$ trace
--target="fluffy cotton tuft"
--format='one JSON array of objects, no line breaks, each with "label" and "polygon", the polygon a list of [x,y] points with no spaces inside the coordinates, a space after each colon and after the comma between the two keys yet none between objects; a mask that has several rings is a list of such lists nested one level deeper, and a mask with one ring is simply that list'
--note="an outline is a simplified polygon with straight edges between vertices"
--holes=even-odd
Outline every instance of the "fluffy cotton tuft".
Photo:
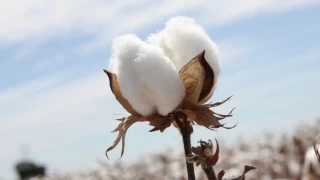
[{"label": "fluffy cotton tuft", "polygon": [[175,109],[181,102],[185,95],[185,89],[178,72],[176,68],[169,58],[165,56],[163,50],[158,47],[146,43],[142,41],[135,35],[123,35],[114,39],[112,49],[113,51],[110,63],[112,67],[112,71],[117,74],[120,88],[123,96],[127,99],[135,111],[142,115],[147,116],[157,112],[162,115],[166,115]]},{"label": "fluffy cotton tuft", "polygon": [[161,31],[148,37],[147,42],[158,46],[162,48],[164,52],[172,61],[176,67],[178,71],[193,58],[204,50],[205,50],[205,57],[214,72],[214,83],[216,83],[219,76],[221,67],[220,62],[218,56],[219,50],[217,46],[211,39],[207,34],[205,30],[199,25],[195,23],[194,19],[187,17],[179,16],[171,19],[167,22],[165,28]]}]

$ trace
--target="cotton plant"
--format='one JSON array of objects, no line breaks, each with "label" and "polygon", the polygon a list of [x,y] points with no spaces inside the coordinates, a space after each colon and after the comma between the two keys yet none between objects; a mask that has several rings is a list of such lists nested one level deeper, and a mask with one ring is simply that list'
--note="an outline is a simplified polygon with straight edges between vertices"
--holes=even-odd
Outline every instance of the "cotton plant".
[{"label": "cotton plant", "polygon": [[[219,127],[229,128],[219,122],[226,117],[231,117],[231,111],[228,115],[219,114],[210,109],[220,105],[228,101],[231,97],[221,102],[215,103],[207,103],[214,93],[218,83],[218,79],[220,75],[221,67],[219,59],[219,48],[212,40],[205,30],[191,18],[187,17],[179,16],[173,18],[166,22],[165,28],[156,33],[152,34],[144,41],[134,34],[127,34],[116,37],[112,43],[112,54],[109,68],[103,70],[108,76],[111,90],[117,100],[130,115],[126,117],[119,119],[121,122],[113,132],[119,132],[118,136],[114,143],[106,151],[106,153],[115,148],[122,139],[122,143],[121,158],[124,152],[125,140],[126,132],[131,125],[138,122],[148,122],[154,127],[150,131],[164,130],[172,125],[180,131],[183,137],[186,156],[191,154],[190,135],[193,131],[192,126],[196,124],[212,130]],[[189,179],[194,179],[194,175],[190,176],[189,171],[193,171],[193,167],[192,163],[187,163]]]},{"label": "cotton plant", "polygon": [[308,147],[308,148],[305,153],[305,158],[302,168],[302,176],[303,180],[306,179],[310,179],[309,175],[311,170],[316,176],[320,176],[320,165],[318,161],[319,154],[318,154],[320,147],[319,149],[319,144],[314,144],[314,146],[312,147]]},{"label": "cotton plant", "polygon": [[320,133],[316,138],[313,145],[313,148],[315,152],[317,160],[320,166],[320,144],[317,144],[317,141],[320,137]]},{"label": "cotton plant", "polygon": [[320,176],[320,144],[317,144],[317,141],[320,137],[320,135],[318,135],[315,140],[313,146],[308,148],[305,153],[304,162],[302,168],[302,179],[305,180],[310,179],[310,170],[311,172],[311,169],[315,176]]}]

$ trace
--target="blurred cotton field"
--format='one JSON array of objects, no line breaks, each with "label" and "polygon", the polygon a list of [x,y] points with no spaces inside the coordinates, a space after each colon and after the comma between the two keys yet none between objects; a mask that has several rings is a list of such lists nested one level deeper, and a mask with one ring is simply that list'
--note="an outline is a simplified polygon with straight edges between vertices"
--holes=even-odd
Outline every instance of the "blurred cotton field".
[{"label": "blurred cotton field", "polygon": [[[296,127],[292,134],[265,134],[265,136],[259,137],[252,139],[244,139],[240,138],[236,143],[226,144],[220,141],[220,158],[215,168],[216,172],[222,169],[226,171],[224,178],[228,180],[238,176],[242,173],[244,165],[251,164],[259,168],[247,174],[246,180],[293,180],[297,179],[310,180],[316,180],[320,178],[320,165],[316,159],[312,146],[316,137],[320,132],[320,118],[310,123],[306,124],[302,124]],[[99,180],[105,179],[116,180],[147,180],[151,179],[158,180],[186,180],[184,157],[182,153],[171,153],[176,152],[171,149],[167,149],[166,151],[140,157],[138,162],[130,163],[121,160],[111,163],[99,160],[97,162],[97,168],[81,172],[66,174],[52,174],[44,180]],[[196,168],[196,175],[198,180],[205,180],[206,178],[200,168]]]}]

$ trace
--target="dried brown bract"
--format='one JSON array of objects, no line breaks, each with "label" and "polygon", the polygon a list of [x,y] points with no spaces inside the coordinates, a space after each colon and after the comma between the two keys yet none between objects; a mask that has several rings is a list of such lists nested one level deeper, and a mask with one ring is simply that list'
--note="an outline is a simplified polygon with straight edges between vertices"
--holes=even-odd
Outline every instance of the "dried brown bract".
[{"label": "dried brown bract", "polygon": [[159,130],[162,132],[168,127],[170,126],[172,121],[171,117],[167,116],[155,115],[145,117],[145,116],[136,115],[132,115],[126,118],[116,119],[122,122],[117,126],[118,127],[111,132],[117,132],[118,130],[118,136],[114,142],[112,146],[109,147],[106,151],[106,155],[108,158],[107,153],[108,152],[116,147],[120,141],[121,140],[122,140],[122,144],[121,157],[123,156],[125,145],[125,138],[128,128],[135,123],[140,121],[141,122],[149,121],[151,126],[154,126],[154,128],[150,130],[150,132]]},{"label": "dried brown bract", "polygon": [[187,115],[188,119],[191,123],[191,124],[195,124],[206,127],[207,128],[212,130],[215,128],[219,128],[221,127],[226,129],[230,129],[234,128],[237,124],[231,127],[227,127],[220,123],[220,120],[222,120],[228,117],[232,117],[233,108],[227,115],[219,114],[211,110],[210,108],[219,106],[231,99],[232,95],[225,100],[224,101],[212,104],[197,105],[193,106],[188,105],[186,109],[177,110],[180,111]]},{"label": "dried brown bract", "polygon": [[176,112],[171,113],[166,116],[162,116],[158,114],[149,116],[133,115],[126,118],[116,119],[121,121],[117,128],[111,132],[119,132],[118,136],[113,145],[109,147],[106,151],[106,153],[115,148],[122,138],[122,145],[121,156],[123,155],[125,143],[125,136],[129,127],[133,124],[137,122],[149,122],[150,125],[154,127],[150,132],[157,131],[163,132],[167,128],[172,124],[178,128],[174,120],[173,114],[184,114],[187,118],[188,122],[191,124],[195,124],[203,126],[211,130],[222,127],[228,129],[234,128],[237,124],[231,127],[225,127],[223,123],[222,125],[219,121],[227,117],[232,117],[232,111],[227,115],[223,115],[216,113],[209,109],[211,107],[215,107],[222,104],[230,99],[230,97],[225,100],[221,102],[213,104],[197,105],[191,107],[187,109],[181,109],[174,111]]}]

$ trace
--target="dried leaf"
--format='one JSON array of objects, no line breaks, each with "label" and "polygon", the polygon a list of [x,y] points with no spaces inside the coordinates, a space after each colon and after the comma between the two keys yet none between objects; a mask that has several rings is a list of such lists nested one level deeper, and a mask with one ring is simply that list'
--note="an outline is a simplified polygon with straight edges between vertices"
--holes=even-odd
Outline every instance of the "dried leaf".
[{"label": "dried leaf", "polygon": [[197,106],[192,109],[192,110],[195,114],[194,119],[192,119],[192,123],[196,123],[196,124],[210,128],[218,128],[222,126],[219,122],[220,119],[214,115],[213,111],[212,111],[208,108],[204,106]]},{"label": "dried leaf", "polygon": [[[119,131],[122,127],[122,123],[120,123],[117,127],[117,128],[110,132],[113,133]],[[122,122],[127,118],[122,118],[120,119],[115,119],[121,121]]]},{"label": "dried leaf", "polygon": [[203,126],[211,130],[215,129],[213,128],[218,128],[222,127],[226,129],[231,129],[237,126],[238,123],[237,122],[234,126],[228,127],[226,127],[225,124],[221,124],[219,121],[224,119],[228,117],[232,117],[232,113],[235,108],[234,108],[226,115],[215,113],[214,111],[210,110],[210,104],[206,104],[204,105],[197,105],[188,107],[188,109],[182,108],[184,109],[177,110],[176,112],[184,113],[187,117],[187,119],[191,124],[195,124]]},{"label": "dried leaf", "polygon": [[205,162],[206,158],[200,155],[195,154],[191,154],[186,157],[187,162],[192,163],[196,163],[196,166],[198,166],[204,162]]},{"label": "dried leaf", "polygon": [[245,165],[244,169],[243,176],[250,171],[253,170],[257,169],[257,168],[253,166]]},{"label": "dried leaf", "polygon": [[197,104],[200,96],[205,78],[205,69],[200,61],[203,61],[204,57],[204,51],[198,55],[187,63],[180,71],[180,77],[184,84],[186,91],[186,95],[185,99],[189,102],[193,104]]},{"label": "dried leaf", "polygon": [[183,113],[187,116],[187,120],[192,124],[195,124],[195,119],[197,119],[197,117],[196,112],[195,112],[191,110],[186,109],[184,110],[178,110]]},{"label": "dried leaf", "polygon": [[[208,142],[203,141],[199,140],[200,146],[194,147],[191,148],[191,150],[194,154],[187,156],[187,161],[190,162],[195,162],[197,166],[198,166],[200,163],[202,167],[208,168],[215,165],[218,161],[219,157],[219,145],[217,139],[216,142],[216,146],[217,146],[215,154],[212,155],[212,142],[210,139]],[[211,151],[210,153],[207,153],[208,150]]]},{"label": "dried leaf", "polygon": [[209,158],[208,163],[212,166],[216,165],[217,161],[218,163],[219,157],[219,145],[217,140],[215,138],[216,142],[216,151],[214,155]]},{"label": "dried leaf", "polygon": [[203,152],[204,150],[202,146],[198,146],[196,147],[191,147],[191,150],[194,154],[199,155],[203,155]]},{"label": "dried leaf", "polygon": [[196,163],[197,166],[206,159],[202,157],[197,155],[196,155],[191,154],[186,157],[187,162],[192,163]]},{"label": "dried leaf", "polygon": [[233,108],[227,115],[219,114],[220,113],[212,112],[216,115],[220,117],[219,118],[223,119],[227,117],[232,117],[232,112],[233,112],[235,108]]},{"label": "dried leaf", "polygon": [[160,132],[162,132],[167,128],[171,126],[172,121],[173,120],[169,117],[158,115],[152,115],[154,116],[150,116],[145,118],[146,120],[144,121],[149,121],[150,123],[148,124],[155,127],[148,132],[152,132],[155,131],[160,130]]},{"label": "dried leaf", "polygon": [[107,149],[105,153],[108,159],[109,159],[107,153],[108,152],[116,147],[120,141],[121,139],[122,141],[122,147],[121,154],[120,158],[121,158],[124,152],[125,144],[125,136],[128,129],[131,125],[140,120],[141,116],[136,116],[132,115],[127,118],[123,118],[122,122],[120,123],[116,129],[111,132],[114,132],[119,131],[119,133],[117,137],[112,146],[111,146]]},{"label": "dried leaf", "polygon": [[211,107],[215,107],[221,105],[231,99],[232,95],[225,100],[224,101],[212,104],[196,105],[192,104],[187,101],[183,102],[182,107],[175,111],[181,113],[182,113],[186,115],[189,122],[194,125],[195,124],[203,126],[211,130],[214,130],[214,128],[219,128],[221,127],[227,129],[231,129],[237,126],[237,122],[234,126],[228,127],[226,127],[225,124],[221,124],[219,121],[228,117],[232,117],[232,113],[235,108],[234,108],[226,115],[220,114],[210,110]]},{"label": "dried leaf", "polygon": [[[243,174],[235,178],[229,179],[232,180],[245,180],[245,174],[252,170],[258,169],[257,168],[253,166],[245,165],[244,168]],[[223,177],[225,173],[223,170],[219,172],[218,176],[218,180],[222,180],[222,176]],[[221,178],[219,175],[221,172]]]},{"label": "dried leaf", "polygon": [[220,102],[218,102],[211,104],[212,103],[206,104],[206,105],[211,108],[212,107],[216,107],[221,105],[230,100],[232,100],[230,99],[234,96],[233,95],[224,100]]},{"label": "dried leaf", "polygon": [[125,144],[125,136],[127,131],[130,126],[136,122],[146,122],[146,121],[150,122],[150,125],[155,127],[149,131],[155,131],[159,130],[162,132],[168,127],[170,126],[172,121],[170,116],[163,116],[159,115],[145,116],[135,115],[131,115],[130,117],[124,118],[117,119],[117,120],[122,122],[112,131],[112,133],[116,132],[120,132],[119,133],[117,137],[112,146],[109,147],[106,151],[106,157],[108,152],[112,150],[119,144],[120,140],[122,140],[122,143],[121,158],[124,152]]},{"label": "dried leaf", "polygon": [[104,72],[108,75],[109,79],[110,85],[111,90],[115,96],[117,100],[123,107],[128,112],[133,115],[137,115],[137,112],[135,111],[127,100],[127,99],[124,98],[121,92],[121,91],[117,78],[116,74],[113,73],[105,69],[104,68]]},{"label": "dried leaf", "polygon": [[225,171],[223,170],[221,170],[218,174],[218,180],[222,180],[223,176],[225,175]]}]

